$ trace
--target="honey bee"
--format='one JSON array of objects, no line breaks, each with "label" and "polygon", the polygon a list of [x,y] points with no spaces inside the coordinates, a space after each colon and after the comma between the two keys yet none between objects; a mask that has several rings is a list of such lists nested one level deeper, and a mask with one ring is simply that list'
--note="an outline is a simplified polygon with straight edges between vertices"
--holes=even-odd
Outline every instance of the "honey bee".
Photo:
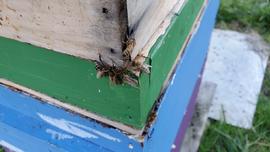
[{"label": "honey bee", "polygon": [[136,44],[136,40],[133,38],[128,38],[127,42],[125,42],[126,47],[123,52],[123,55],[124,61],[131,61],[131,54]]},{"label": "honey bee", "polygon": [[113,84],[121,84],[125,83],[130,85],[134,87],[138,87],[138,81],[139,73],[142,71],[146,73],[150,73],[150,70],[151,66],[145,64],[141,64],[145,58],[144,56],[138,55],[132,62],[131,55],[131,54],[136,44],[136,42],[134,38],[128,38],[127,42],[125,42],[126,47],[123,52],[122,57],[123,55],[123,60],[124,62],[122,66],[115,66],[115,65],[112,59],[112,61],[113,65],[110,65],[104,62],[102,58],[101,54],[99,54],[99,61],[96,61],[97,78],[102,78],[100,77],[108,76],[110,80]]},{"label": "honey bee", "polygon": [[138,70],[134,70],[137,71],[141,72],[142,71],[148,74],[150,73],[150,70],[151,66],[143,63],[146,58],[149,58],[144,56],[140,54],[139,55],[138,54],[132,62],[132,66]]},{"label": "honey bee", "polygon": [[131,76],[130,72],[128,70],[129,64],[126,64],[122,67],[118,67],[113,64],[112,66],[104,62],[103,61],[102,57],[99,53],[99,61],[96,62],[97,78],[102,78],[100,77],[108,76],[110,80],[111,83],[116,84],[121,84],[126,83],[130,85],[135,87],[138,85],[138,81],[136,80],[135,76]]}]

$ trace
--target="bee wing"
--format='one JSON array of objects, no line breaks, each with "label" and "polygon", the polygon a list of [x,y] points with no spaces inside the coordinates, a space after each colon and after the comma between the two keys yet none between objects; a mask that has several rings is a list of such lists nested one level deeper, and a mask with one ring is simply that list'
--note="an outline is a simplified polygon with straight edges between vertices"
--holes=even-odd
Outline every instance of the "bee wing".
[{"label": "bee wing", "polygon": [[103,77],[104,75],[105,77],[105,72],[103,71],[97,71],[97,73],[96,77],[99,79]]},{"label": "bee wing", "polygon": [[127,75],[126,74],[123,78],[124,83],[125,83],[137,88],[138,86],[138,80],[134,79]]},{"label": "bee wing", "polygon": [[145,64],[144,63],[141,67],[141,70],[145,73],[150,74],[151,70],[149,70],[153,67],[152,66]]}]

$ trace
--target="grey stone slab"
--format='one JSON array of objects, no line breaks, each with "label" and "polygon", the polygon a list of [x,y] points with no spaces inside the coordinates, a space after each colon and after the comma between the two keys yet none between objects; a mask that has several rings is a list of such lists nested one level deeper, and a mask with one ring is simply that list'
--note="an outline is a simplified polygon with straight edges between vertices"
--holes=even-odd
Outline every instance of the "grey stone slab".
[{"label": "grey stone slab", "polygon": [[230,124],[239,127],[248,129],[252,127],[253,118],[254,116],[258,99],[262,85],[266,67],[268,58],[267,50],[269,50],[269,46],[264,43],[260,37],[256,33],[248,34],[244,34],[232,31],[216,30],[213,33],[212,40],[206,65],[203,81],[211,82],[217,84],[217,88],[209,114],[210,118],[225,121]]}]

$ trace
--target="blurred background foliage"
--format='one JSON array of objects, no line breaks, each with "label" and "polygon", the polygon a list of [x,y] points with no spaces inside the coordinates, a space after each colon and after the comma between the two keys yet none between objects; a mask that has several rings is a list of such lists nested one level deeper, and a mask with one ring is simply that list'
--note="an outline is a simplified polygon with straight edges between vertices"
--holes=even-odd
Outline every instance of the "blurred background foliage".
[{"label": "blurred background foliage", "polygon": [[270,42],[270,0],[222,0],[219,13],[218,16],[218,22],[217,27],[221,28],[230,29],[241,31],[246,31],[255,30],[259,33],[269,42]]},{"label": "blurred background foliage", "polygon": [[[239,128],[233,127],[222,122],[212,121],[205,133],[199,150],[201,152],[270,152],[270,61],[267,69],[263,87],[260,95],[254,120],[253,125],[254,126],[251,130],[247,130]],[[245,32],[256,31],[264,37],[267,42],[270,42],[270,0],[222,0],[219,12],[217,19],[217,28],[236,30],[236,31]]]}]

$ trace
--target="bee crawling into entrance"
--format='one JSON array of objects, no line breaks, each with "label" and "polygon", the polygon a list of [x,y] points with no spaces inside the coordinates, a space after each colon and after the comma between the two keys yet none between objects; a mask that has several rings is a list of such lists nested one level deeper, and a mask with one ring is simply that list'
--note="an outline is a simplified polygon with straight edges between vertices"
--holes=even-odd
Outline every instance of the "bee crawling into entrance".
[{"label": "bee crawling into entrance", "polygon": [[136,40],[133,38],[128,38],[126,42],[124,42],[124,43],[126,47],[123,52],[123,56],[122,54],[124,61],[131,61],[131,54],[136,44]]},{"label": "bee crawling into entrance", "polygon": [[125,43],[124,43],[126,47],[123,52],[122,57],[123,55],[123,59],[125,63],[125,64],[129,65],[129,70],[133,72],[137,73],[141,71],[145,72],[146,73],[150,73],[150,70],[149,70],[151,66],[145,64],[141,64],[146,57],[145,57],[141,55],[137,55],[134,60],[132,60],[131,55],[132,52],[136,44],[136,42],[135,38],[133,38],[129,37]]},{"label": "bee crawling into entrance", "polygon": [[99,54],[99,61],[96,61],[97,78],[102,78],[100,77],[108,76],[110,80],[113,84],[121,84],[126,83],[132,86],[137,87],[138,85],[138,79],[140,72],[150,73],[150,68],[152,67],[147,65],[141,64],[144,60],[146,58],[139,55],[132,61],[131,56],[131,54],[136,44],[136,42],[134,38],[128,38],[127,42],[125,42],[125,48],[123,52],[122,53],[123,61],[123,65],[121,66],[116,66],[115,62],[112,59],[112,65],[105,63],[103,59],[102,58],[101,54]]},{"label": "bee crawling into entrance", "polygon": [[96,61],[97,78],[102,78],[100,77],[108,76],[110,80],[113,84],[121,84],[126,83],[132,86],[137,87],[138,83],[137,77],[135,76],[128,70],[129,64],[126,64],[122,67],[118,67],[113,64],[112,66],[104,62],[102,58],[101,54],[99,54],[99,61]]}]

